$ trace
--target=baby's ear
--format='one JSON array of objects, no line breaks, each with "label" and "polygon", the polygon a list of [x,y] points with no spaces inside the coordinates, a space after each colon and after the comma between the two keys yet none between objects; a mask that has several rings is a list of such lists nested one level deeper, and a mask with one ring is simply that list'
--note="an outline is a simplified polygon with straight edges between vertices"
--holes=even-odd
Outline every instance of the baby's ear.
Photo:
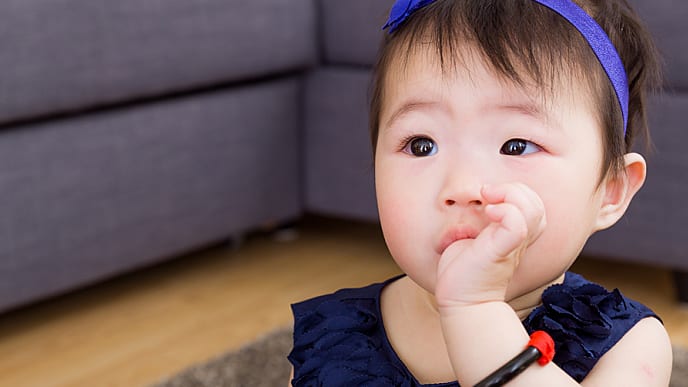
[{"label": "baby's ear", "polygon": [[640,154],[634,153],[629,153],[624,156],[624,171],[615,176],[611,175],[607,176],[601,187],[603,196],[601,206],[598,214],[596,226],[596,230],[602,230],[612,226],[621,218],[627,209],[632,199],[644,183],[646,175],[646,163],[644,158]]}]

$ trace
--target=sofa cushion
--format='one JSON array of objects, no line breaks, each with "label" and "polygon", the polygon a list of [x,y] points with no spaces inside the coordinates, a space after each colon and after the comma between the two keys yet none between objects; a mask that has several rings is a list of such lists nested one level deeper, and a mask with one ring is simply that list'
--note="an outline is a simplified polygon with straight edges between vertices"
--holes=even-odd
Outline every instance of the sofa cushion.
[{"label": "sofa cushion", "polygon": [[685,130],[685,113],[688,109],[688,95],[668,93],[653,99],[650,108],[650,120],[651,130],[656,133],[653,137],[655,151],[647,156],[648,164],[648,174],[644,187],[640,190],[631,204],[626,214],[615,226],[592,237],[583,251],[588,254],[641,262],[688,270],[688,261],[685,257],[688,246],[686,235],[686,220],[688,220],[688,209],[685,205],[685,199],[688,195],[688,185],[683,177],[688,169],[688,155],[685,151],[685,143],[688,139],[688,134]]},{"label": "sofa cushion", "polygon": [[315,7],[311,0],[262,0],[240,1],[207,0],[197,1],[177,0],[155,1],[124,0],[114,1],[55,0],[51,1],[16,1],[0,2],[0,67],[3,73],[0,82],[0,123],[77,110],[138,98],[207,87],[221,83],[281,73],[311,65],[316,60],[315,29]]},{"label": "sofa cushion", "polygon": [[258,83],[189,96],[26,126],[18,130],[0,131],[0,189],[3,193],[0,214],[0,311],[179,255],[269,223],[291,221],[301,215],[301,202],[299,136],[301,81],[295,78]]},{"label": "sofa cushion", "polygon": [[685,71],[688,66],[688,29],[686,22],[688,19],[688,1],[660,0],[628,0],[635,8],[652,33],[665,63],[664,75],[668,87],[675,90],[688,88],[688,72]]},{"label": "sofa cushion", "polygon": [[323,33],[323,60],[329,64],[362,65],[370,66],[374,63],[377,51],[383,35],[382,27],[387,19],[393,0],[349,0],[345,1],[339,0],[321,0],[321,10],[322,18],[320,22]]},{"label": "sofa cushion", "polygon": [[306,210],[322,214],[341,216],[363,220],[377,220],[377,210],[375,196],[372,155],[367,122],[368,112],[366,92],[370,76],[369,71],[359,69],[331,68],[313,72],[309,77],[306,84],[305,117],[305,128],[303,149],[305,160],[305,174],[304,203]]}]

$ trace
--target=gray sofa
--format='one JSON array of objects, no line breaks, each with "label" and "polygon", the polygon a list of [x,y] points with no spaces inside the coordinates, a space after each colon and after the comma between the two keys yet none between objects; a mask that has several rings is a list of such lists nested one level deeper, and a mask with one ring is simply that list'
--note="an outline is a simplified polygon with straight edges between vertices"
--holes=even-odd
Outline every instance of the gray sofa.
[{"label": "gray sofa", "polygon": [[[296,221],[307,213],[376,222],[377,218],[367,126],[367,95],[370,69],[380,37],[380,27],[393,1],[337,0],[166,1],[162,2],[57,0],[1,3],[0,100],[0,267],[0,311],[6,311],[199,249],[265,225]],[[688,140],[680,113],[688,109],[687,76],[681,71],[688,63],[682,24],[688,12],[688,5],[669,1],[637,1],[667,57],[667,94],[653,105],[652,119],[658,152],[650,161],[650,178],[626,219],[617,226],[590,241],[584,252],[626,261],[641,261],[672,268],[678,273],[688,272],[688,234],[684,231],[688,210],[679,200],[688,195],[688,184],[683,178],[688,162],[681,140]],[[676,278],[688,282],[684,273]]]},{"label": "gray sofa", "polygon": [[303,211],[301,196],[301,115],[304,71],[317,63],[315,6],[311,0],[191,1],[32,0],[0,2],[0,68],[0,192],[0,310],[6,310],[186,253],[271,222],[298,220]]}]

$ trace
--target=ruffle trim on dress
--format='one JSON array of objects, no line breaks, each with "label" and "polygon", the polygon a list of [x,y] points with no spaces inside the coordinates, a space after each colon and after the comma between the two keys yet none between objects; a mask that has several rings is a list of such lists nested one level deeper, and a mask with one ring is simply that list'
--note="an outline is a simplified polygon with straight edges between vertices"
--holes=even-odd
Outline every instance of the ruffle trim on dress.
[{"label": "ruffle trim on dress", "polygon": [[360,305],[363,300],[354,300],[350,302],[339,300],[329,300],[321,302],[314,309],[306,310],[296,319],[300,322],[295,326],[295,338],[294,347],[288,358],[296,369],[293,382],[294,386],[412,386],[406,370],[397,366],[383,355],[381,347],[385,343],[373,338],[378,336],[370,333],[378,328],[378,319],[373,312],[375,300],[370,298],[370,307]]},{"label": "ruffle trim on dress", "polygon": [[601,286],[586,281],[576,274],[567,272],[567,276],[574,276],[573,282],[583,283],[577,286],[568,284],[553,285],[544,292],[542,298],[542,305],[534,310],[524,323],[530,333],[537,330],[546,330],[554,338],[556,353],[554,362],[578,382],[582,381],[603,354],[607,352],[621,337],[626,331],[618,332],[614,328],[614,320],[625,320],[639,316],[643,313],[642,307],[626,300],[616,288],[610,292]]}]

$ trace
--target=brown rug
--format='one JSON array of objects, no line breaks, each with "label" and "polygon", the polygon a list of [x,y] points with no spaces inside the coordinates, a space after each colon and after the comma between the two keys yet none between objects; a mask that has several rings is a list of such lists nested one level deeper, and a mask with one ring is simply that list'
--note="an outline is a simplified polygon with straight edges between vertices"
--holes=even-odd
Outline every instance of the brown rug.
[{"label": "brown rug", "polygon": [[[194,366],[151,387],[250,387],[287,387],[290,368],[286,356],[290,350],[292,343],[291,328],[282,328],[263,337],[237,351],[227,353],[205,363]],[[674,367],[670,387],[688,387],[688,350],[674,348]]]}]

